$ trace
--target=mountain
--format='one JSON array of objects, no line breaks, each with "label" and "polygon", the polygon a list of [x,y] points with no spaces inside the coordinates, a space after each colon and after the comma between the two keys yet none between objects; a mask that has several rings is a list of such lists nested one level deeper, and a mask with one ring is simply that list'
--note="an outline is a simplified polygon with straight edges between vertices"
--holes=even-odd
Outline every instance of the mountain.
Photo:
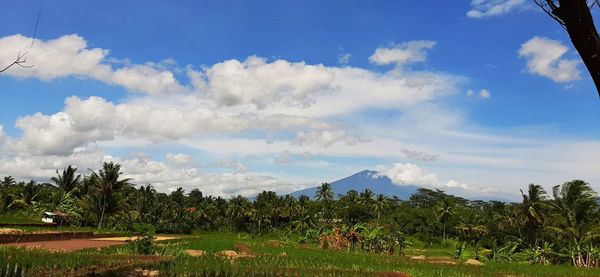
[{"label": "mountain", "polygon": [[[340,194],[344,195],[350,190],[355,190],[360,193],[368,188],[376,194],[383,194],[389,197],[398,196],[401,200],[406,200],[421,187],[412,185],[396,185],[392,183],[391,179],[375,171],[365,170],[353,175],[330,183],[336,198]],[[506,202],[512,202],[519,199],[515,195],[502,192],[484,192],[472,190],[468,190],[458,187],[442,187],[441,190],[448,194],[458,196],[470,200],[481,200],[488,201],[492,200]],[[314,199],[318,187],[313,187],[289,193],[294,197],[298,197],[302,194]]]},{"label": "mountain", "polygon": [[[364,170],[353,175],[330,183],[332,187],[335,197],[339,194],[345,194],[350,190],[355,190],[360,193],[366,189],[369,189],[376,194],[384,194],[390,197],[397,196],[401,199],[408,199],[412,194],[416,192],[419,187],[418,186],[406,185],[399,186],[392,183],[391,179],[374,171]],[[314,187],[293,192],[289,194],[296,197],[304,195],[314,198],[318,187]]]}]

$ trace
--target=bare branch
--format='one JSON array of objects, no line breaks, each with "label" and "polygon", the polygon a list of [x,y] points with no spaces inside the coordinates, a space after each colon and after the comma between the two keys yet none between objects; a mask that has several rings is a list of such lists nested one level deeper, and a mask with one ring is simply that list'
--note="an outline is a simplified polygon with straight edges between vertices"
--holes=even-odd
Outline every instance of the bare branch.
[{"label": "bare branch", "polygon": [[10,64],[1,70],[0,69],[0,73],[1,73],[16,65],[24,68],[30,68],[34,66],[32,65],[26,65],[27,61],[26,54],[27,56],[28,52],[23,53],[23,55],[20,51],[16,59]]},{"label": "bare branch", "polygon": [[[565,22],[556,15],[557,12],[559,8],[554,2],[553,0],[534,0],[534,3],[541,8],[544,12],[561,25],[562,28],[566,30]],[[600,1],[600,0],[593,0],[596,1]]]}]

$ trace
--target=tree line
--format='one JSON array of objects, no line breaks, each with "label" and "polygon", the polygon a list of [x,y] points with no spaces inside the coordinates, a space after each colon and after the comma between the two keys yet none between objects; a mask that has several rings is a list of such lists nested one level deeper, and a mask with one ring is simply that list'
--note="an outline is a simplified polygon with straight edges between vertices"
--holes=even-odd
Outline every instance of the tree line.
[{"label": "tree line", "polygon": [[403,249],[417,242],[427,245],[450,245],[456,248],[456,258],[469,254],[480,260],[509,261],[525,260],[537,264],[567,263],[577,266],[597,266],[600,259],[600,224],[597,219],[600,214],[597,194],[587,182],[576,180],[555,186],[549,194],[539,185],[531,184],[521,193],[522,201],[513,203],[494,201],[474,201],[447,194],[443,191],[421,188],[407,200],[374,193],[368,189],[360,192],[352,190],[342,195],[334,195],[331,185],[327,183],[322,184],[312,199],[304,194],[298,198],[288,195],[279,195],[271,191],[264,191],[252,199],[238,195],[228,199],[205,195],[197,188],[186,193],[181,187],[169,193],[158,192],[151,184],[136,186],[128,179],[122,178],[121,165],[107,161],[101,168],[86,175],[78,174],[77,168],[69,166],[51,178],[52,183],[18,182],[11,176],[4,177],[0,184],[0,214],[8,215],[18,213],[38,216],[45,211],[59,211],[69,215],[69,224],[76,226],[94,226],[98,228],[133,231],[142,228],[149,228],[164,233],[188,233],[195,230],[248,232],[255,234],[278,232],[291,237],[298,237],[301,242],[313,242],[327,248],[403,254]]}]

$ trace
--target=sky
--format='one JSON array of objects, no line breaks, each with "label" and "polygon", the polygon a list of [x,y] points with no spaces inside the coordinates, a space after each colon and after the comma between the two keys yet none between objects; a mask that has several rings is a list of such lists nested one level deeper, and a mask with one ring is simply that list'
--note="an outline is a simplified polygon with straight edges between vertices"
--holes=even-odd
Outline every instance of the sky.
[{"label": "sky", "polygon": [[377,170],[398,185],[417,185],[445,190],[461,189],[466,196],[502,195],[518,200],[519,190],[534,182],[550,191],[551,187],[575,179],[583,179],[600,191],[600,101],[592,80],[564,30],[528,0],[459,0],[448,6],[432,1],[171,1],[7,1],[0,2],[0,68],[9,64],[22,52],[30,68],[13,67],[0,75],[0,176],[13,176],[19,180],[47,181],[60,169],[73,164],[85,175],[109,161],[122,164],[124,176],[132,178],[136,184],[151,184],[165,193],[180,187],[226,197],[240,194],[250,197],[263,190],[286,193],[348,176],[364,169]]}]

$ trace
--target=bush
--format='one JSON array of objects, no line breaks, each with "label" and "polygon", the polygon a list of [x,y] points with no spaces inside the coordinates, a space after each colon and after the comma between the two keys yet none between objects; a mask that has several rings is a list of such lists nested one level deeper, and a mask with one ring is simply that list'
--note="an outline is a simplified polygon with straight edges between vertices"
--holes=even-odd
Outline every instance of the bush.
[{"label": "bush", "polygon": [[149,255],[154,253],[154,237],[150,235],[142,235],[144,236],[140,236],[134,240],[129,241],[129,244],[133,246],[137,254],[145,255]]}]

